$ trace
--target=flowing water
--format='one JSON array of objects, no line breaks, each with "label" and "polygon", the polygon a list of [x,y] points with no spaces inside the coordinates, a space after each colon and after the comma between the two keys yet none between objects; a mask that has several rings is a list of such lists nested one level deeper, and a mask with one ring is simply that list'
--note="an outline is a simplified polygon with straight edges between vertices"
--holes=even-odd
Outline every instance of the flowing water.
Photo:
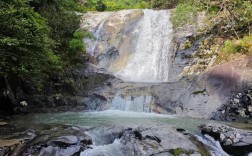
[{"label": "flowing water", "polygon": [[126,67],[120,71],[116,72],[115,75],[122,79],[126,81],[145,82],[168,82],[169,58],[169,51],[171,47],[172,33],[172,25],[170,21],[170,12],[166,10],[161,10],[157,11],[153,10],[144,10],[144,15],[142,20],[138,24],[133,32],[137,34],[137,38],[135,50],[132,59],[130,59]]},{"label": "flowing water", "polygon": [[[105,144],[102,136],[103,131],[99,131],[100,128],[107,127],[112,127],[137,128],[141,127],[146,128],[158,128],[165,126],[163,133],[166,136],[169,129],[176,130],[176,128],[181,128],[194,135],[210,149],[213,156],[228,156],[222,149],[219,143],[209,136],[202,136],[198,128],[199,125],[209,123],[213,123],[214,121],[184,117],[177,117],[172,115],[168,115],[151,113],[151,106],[152,96],[139,96],[134,98],[130,97],[123,98],[119,95],[115,95],[112,101],[110,110],[97,112],[93,111],[57,113],[37,114],[31,114],[19,117],[15,122],[15,125],[22,125],[36,129],[36,126],[43,125],[66,125],[86,127],[85,134],[89,135],[94,143],[92,147],[80,153],[81,156],[125,156],[125,151],[128,152],[121,140],[117,138],[111,143]],[[170,21],[170,11],[166,10],[144,10],[144,15],[133,29],[132,32],[134,33],[136,41],[133,54],[129,59],[126,66],[120,70],[113,73],[116,76],[126,81],[143,82],[167,82],[169,75],[169,62],[171,43],[173,38],[172,25]],[[99,41],[100,33],[102,31],[105,21],[103,21],[94,33],[95,36],[98,40],[94,42],[94,47],[89,47],[89,51],[95,52],[96,45]],[[89,132],[90,129],[94,130]]]},{"label": "flowing water", "polygon": [[[109,13],[104,13],[104,18],[96,27],[91,29],[96,39],[94,40],[86,39],[84,40],[87,46],[87,51],[91,56],[98,57],[107,53],[112,57],[110,51],[112,47],[117,49],[119,51],[119,55],[115,61],[112,60],[106,61],[98,59],[98,68],[105,68],[117,77],[125,81],[140,82],[167,82],[169,75],[169,66],[170,60],[169,60],[171,53],[173,34],[172,24],[170,20],[170,10],[153,10],[147,9],[143,11],[143,15],[135,23],[124,21],[129,16],[134,16],[134,10],[125,10],[121,11],[117,14]],[[117,30],[116,24],[121,23],[125,25],[120,32],[114,32],[117,33],[123,33],[115,38],[108,35],[108,28]],[[124,19],[118,22],[118,18],[122,18],[123,15]],[[119,16],[116,18],[113,16]]]},{"label": "flowing water", "polygon": [[[169,72],[169,67],[171,54],[173,34],[172,24],[170,20],[170,10],[151,10],[147,9],[143,11],[143,15],[135,25],[128,27],[131,29],[127,35],[130,34],[130,36],[120,38],[121,47],[128,47],[127,51],[131,51],[125,55],[118,46],[119,55],[116,61],[111,63],[109,70],[117,77],[125,81],[142,82],[168,82]],[[120,96],[116,95],[111,102],[111,110],[97,112],[65,113],[56,115],[54,114],[48,114],[44,116],[37,116],[41,122],[49,124],[66,124],[93,127],[114,126],[139,127],[143,126],[148,127],[157,127],[160,125],[168,125],[180,128],[182,128],[191,133],[197,135],[198,139],[213,149],[212,155],[227,155],[222,149],[218,142],[214,142],[209,136],[201,136],[198,127],[201,124],[214,122],[213,121],[189,118],[185,118],[151,113],[151,106],[152,96],[140,96],[133,99],[130,97],[123,98]],[[89,149],[81,153],[81,156],[100,155],[123,155],[125,150],[119,139],[116,139],[110,144],[95,143],[92,149]],[[100,23],[93,32],[96,39],[96,41],[88,43],[87,41],[88,46],[87,51],[94,57],[104,41],[104,31],[107,20],[113,14],[109,14]],[[99,137],[101,132],[88,134],[97,142],[103,142]],[[133,40],[135,44],[125,45],[123,43],[131,43],[123,40],[129,40],[129,39]],[[122,14],[126,12],[128,11],[122,11]],[[110,20],[110,25],[113,25]]]},{"label": "flowing water", "polygon": [[160,127],[164,126],[168,128],[167,130],[172,127],[181,128],[186,130],[186,131],[196,135],[198,139],[208,146],[211,150],[212,156],[228,156],[222,149],[218,141],[214,141],[210,136],[202,136],[198,128],[199,125],[207,123],[214,123],[214,121],[207,120],[203,119],[197,119],[186,117],[178,117],[171,115],[167,115],[151,113],[137,112],[124,111],[116,110],[106,110],[108,111],[92,112],[76,112],[37,114],[31,114],[26,116],[22,116],[15,121],[16,125],[26,125],[26,127],[30,127],[36,129],[36,126],[45,125],[64,125],[81,126],[92,130],[89,132],[84,132],[92,138],[94,145],[89,149],[82,152],[80,156],[98,156],[102,155],[111,156],[125,156],[125,151],[129,150],[121,143],[120,139],[116,139],[111,143],[107,144],[103,136],[106,131],[102,131],[104,127],[111,127],[112,129],[116,127],[135,128],[141,127],[145,128],[152,127]]}]

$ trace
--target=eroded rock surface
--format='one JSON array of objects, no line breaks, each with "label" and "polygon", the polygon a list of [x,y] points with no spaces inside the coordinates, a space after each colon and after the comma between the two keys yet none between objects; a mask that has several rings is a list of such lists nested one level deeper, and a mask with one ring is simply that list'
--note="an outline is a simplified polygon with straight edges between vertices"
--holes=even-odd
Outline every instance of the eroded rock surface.
[{"label": "eroded rock surface", "polygon": [[209,124],[205,125],[202,125],[201,128],[202,130],[200,131],[204,134],[207,134],[213,137],[220,142],[223,148],[228,154],[236,156],[246,155],[252,152],[252,132],[250,131],[242,130],[230,127],[225,125],[215,124]]}]

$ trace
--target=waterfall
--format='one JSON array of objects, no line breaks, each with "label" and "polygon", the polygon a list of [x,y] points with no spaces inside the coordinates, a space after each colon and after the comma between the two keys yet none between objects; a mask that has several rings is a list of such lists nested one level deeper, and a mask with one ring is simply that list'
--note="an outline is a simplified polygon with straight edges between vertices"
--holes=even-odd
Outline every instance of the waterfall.
[{"label": "waterfall", "polygon": [[169,60],[169,50],[171,49],[172,33],[172,25],[170,21],[170,12],[167,10],[144,10],[144,15],[141,21],[140,20],[132,33],[137,34],[138,37],[136,41],[134,54],[128,62],[127,66],[123,69],[115,73],[116,76],[126,81],[143,82],[168,82]]},{"label": "waterfall", "polygon": [[169,75],[169,68],[171,53],[170,54],[173,35],[172,24],[170,20],[170,10],[153,10],[147,9],[145,10],[125,10],[112,13],[105,13],[95,18],[89,17],[86,22],[91,25],[95,25],[88,29],[95,35],[95,39],[85,38],[87,52],[96,59],[97,68],[103,68],[105,69],[117,77],[125,81],[140,82],[167,82]]}]

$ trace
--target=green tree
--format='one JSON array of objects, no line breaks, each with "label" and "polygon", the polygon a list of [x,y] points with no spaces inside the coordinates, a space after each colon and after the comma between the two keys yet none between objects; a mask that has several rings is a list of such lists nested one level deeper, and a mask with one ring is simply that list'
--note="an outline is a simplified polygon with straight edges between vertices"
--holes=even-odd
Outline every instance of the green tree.
[{"label": "green tree", "polygon": [[99,0],[96,4],[96,9],[97,11],[101,11],[101,12],[106,10],[107,8],[107,6],[101,1],[103,0]]},{"label": "green tree", "polygon": [[[79,50],[74,51],[69,45],[69,43],[74,37],[74,35],[75,31],[79,28],[80,20],[80,16],[74,11],[82,11],[82,8],[78,6],[80,5],[78,3],[73,0],[52,0],[48,1],[42,0],[37,0],[37,2],[34,1],[32,5],[35,7],[36,5],[37,10],[43,17],[47,19],[47,23],[50,28],[50,34],[49,32],[50,37],[54,40],[55,43],[53,49],[54,53],[58,55],[64,63],[64,68],[66,68],[70,66],[73,66],[79,62],[75,58],[80,58],[82,57],[78,57],[84,52],[77,51]],[[82,48],[84,47],[84,43],[82,43]],[[73,57],[74,59],[75,60],[71,60]]]},{"label": "green tree", "polygon": [[0,3],[0,25],[1,29],[0,36],[0,75],[8,78],[12,76],[21,78],[35,82],[39,82],[45,75],[43,74],[45,70],[49,70],[49,68],[60,68],[60,64],[62,63],[57,55],[52,52],[52,47],[54,43],[49,36],[49,29],[46,24],[46,20],[33,10],[29,5],[28,0],[2,0]]}]

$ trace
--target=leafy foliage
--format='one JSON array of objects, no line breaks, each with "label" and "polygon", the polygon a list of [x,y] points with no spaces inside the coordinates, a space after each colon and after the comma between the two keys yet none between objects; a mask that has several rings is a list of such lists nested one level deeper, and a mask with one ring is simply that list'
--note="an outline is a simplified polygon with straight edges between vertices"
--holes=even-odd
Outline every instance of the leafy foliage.
[{"label": "leafy foliage", "polygon": [[99,0],[96,5],[96,10],[99,11],[104,11],[108,8],[107,7],[102,1],[103,0]]},{"label": "leafy foliage", "polygon": [[150,7],[150,3],[149,0],[89,0],[83,5],[85,6],[87,10],[92,10],[103,11],[108,10],[106,11],[111,11],[125,9],[135,9],[144,8],[148,8]]},{"label": "leafy foliage", "polygon": [[[63,73],[65,68],[76,64],[76,58],[79,58],[84,52],[84,46],[78,35],[76,37],[75,33],[79,26],[79,17],[73,10],[80,10],[84,9],[77,4],[74,0],[32,0],[34,1],[26,0],[2,0],[0,3],[0,25],[1,29],[0,36],[0,77],[20,79],[31,82],[37,86],[48,80],[51,76]],[[69,44],[71,40],[78,38],[78,46],[72,46],[75,44]]]},{"label": "leafy foliage", "polygon": [[241,55],[242,54],[252,55],[252,37],[251,35],[249,36],[245,36],[244,38],[240,39],[227,40],[221,48],[221,50],[220,50],[217,62],[220,63],[223,61],[229,61],[236,57]]},{"label": "leafy foliage", "polygon": [[[194,23],[195,18],[198,13],[204,11],[208,17],[208,21],[212,21],[213,25],[210,27],[214,29],[211,33],[217,38],[221,38],[221,42],[217,41],[210,44],[215,44],[221,46],[221,48],[217,48],[218,50],[218,54],[217,63],[225,61],[229,61],[243,54],[251,55],[251,39],[252,41],[251,35],[252,13],[252,0],[242,0],[244,1],[236,0],[209,0],[205,1],[201,0],[179,0],[176,7],[171,19],[173,23],[174,27],[178,27],[182,26],[186,24],[190,24]],[[214,45],[211,47],[215,47]]]},{"label": "leafy foliage", "polygon": [[153,0],[149,1],[151,2],[151,7],[153,8],[164,9],[168,9],[173,8],[177,5],[179,1],[177,0]]},{"label": "leafy foliage", "polygon": [[194,22],[194,17],[196,13],[197,15],[197,7],[193,6],[189,4],[183,3],[179,4],[178,5],[176,8],[175,12],[171,18],[171,20],[174,26],[177,27],[182,26],[186,24],[190,24]]},{"label": "leafy foliage", "polygon": [[59,69],[62,62],[60,61],[59,57],[52,52],[52,48],[54,43],[49,36],[49,29],[46,24],[46,20],[39,15],[38,13],[34,12],[32,8],[30,8],[27,0],[4,0],[0,2],[1,11],[0,12],[0,18],[2,22],[0,24],[1,29],[0,36],[1,36],[0,43],[0,56],[1,54],[0,63],[0,72],[1,76],[17,75],[20,77],[24,77],[30,79],[34,78],[43,77],[43,71],[55,68]]}]

